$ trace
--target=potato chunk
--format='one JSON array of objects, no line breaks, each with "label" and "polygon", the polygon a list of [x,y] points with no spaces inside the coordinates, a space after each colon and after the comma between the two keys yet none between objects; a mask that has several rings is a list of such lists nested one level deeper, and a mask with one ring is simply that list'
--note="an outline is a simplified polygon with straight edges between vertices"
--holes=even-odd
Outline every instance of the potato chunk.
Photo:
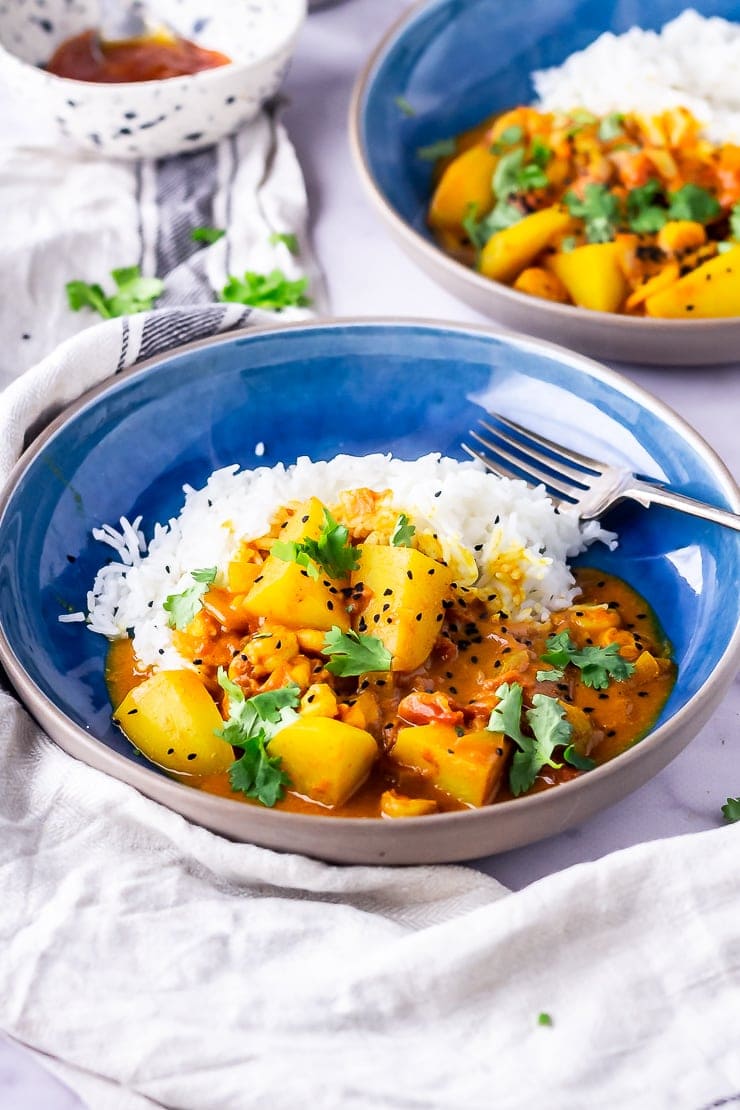
[{"label": "potato chunk", "polygon": [[648,316],[664,318],[720,318],[740,315],[740,244],[704,263],[668,287],[645,300],[645,309]]},{"label": "potato chunk", "polygon": [[432,723],[400,729],[390,756],[396,763],[413,769],[427,776],[435,786],[468,805],[478,807],[485,805],[494,797],[502,778],[511,742],[500,734],[481,730],[459,736],[455,728],[449,725]]},{"label": "potato chunk", "polygon": [[[512,226],[493,234],[481,252],[479,270],[488,277],[503,282],[513,281],[521,271],[531,264],[557,234],[565,231],[571,224],[571,217],[567,210],[558,206],[552,206],[532,213]],[[562,279],[567,288],[567,283]]]},{"label": "potato chunk", "polygon": [[298,720],[279,731],[269,743],[270,756],[279,756],[282,760],[282,768],[288,775],[295,791],[327,806],[341,805],[362,785],[378,755],[378,748],[375,740],[368,732],[332,718],[312,716],[303,716]]},{"label": "potato chunk", "polygon": [[190,670],[159,671],[129,691],[115,712],[114,718],[134,745],[151,761],[170,770],[196,776],[204,776],[225,771],[234,761],[232,748],[214,733],[223,727],[224,722],[215,703],[196,674]]},{"label": "potato chunk", "polygon": [[498,159],[485,145],[476,145],[456,156],[445,169],[434,193],[429,211],[429,223],[435,229],[449,229],[460,228],[467,213],[474,204],[479,217],[489,210],[493,202],[492,178]]},{"label": "potato chunk", "polygon": [[[343,599],[336,586],[321,572],[318,579],[313,579],[303,567],[270,554],[242,603],[242,608],[248,616],[264,618],[291,628],[308,628],[329,631],[335,624],[346,632],[350,625]],[[318,539],[324,523],[324,507],[316,497],[301,505],[280,534],[280,539],[287,542],[308,538]]]},{"label": "potato chunk", "polygon": [[546,265],[560,280],[577,306],[597,311],[616,312],[630,291],[620,263],[624,247],[617,242],[587,244],[566,253],[557,253],[546,259]]},{"label": "potato chunk", "polygon": [[362,548],[360,566],[352,575],[352,584],[362,583],[372,595],[357,624],[358,631],[378,636],[393,657],[391,667],[392,671],[410,671],[421,665],[429,654],[439,631],[443,611],[442,604],[449,590],[453,576],[449,568],[412,548],[365,544]]}]

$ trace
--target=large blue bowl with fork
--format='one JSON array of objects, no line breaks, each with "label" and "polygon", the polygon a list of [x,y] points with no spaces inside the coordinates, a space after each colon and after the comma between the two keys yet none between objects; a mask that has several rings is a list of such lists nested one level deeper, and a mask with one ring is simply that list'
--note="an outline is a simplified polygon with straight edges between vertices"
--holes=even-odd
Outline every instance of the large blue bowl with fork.
[{"label": "large blue bowl with fork", "polygon": [[271,811],[196,791],[167,777],[138,755],[113,724],[104,678],[107,642],[81,624],[60,623],[60,614],[85,607],[86,593],[107,552],[90,535],[99,524],[142,515],[146,534],[181,508],[183,483],[198,487],[214,469],[234,463],[247,467],[293,462],[301,454],[323,460],[341,452],[361,455],[381,450],[409,459],[433,450],[464,458],[460,443],[482,415],[492,410],[586,454],[663,481],[683,493],[738,512],[740,499],[732,477],[702,439],[664,405],[621,376],[562,348],[481,328],[406,321],[349,320],[252,330],[183,347],[112,379],[75,402],[30,446],[3,492],[0,504],[0,658],[24,702],[47,731],[68,752],[194,820],[229,837],[343,862],[419,863],[479,857],[554,834],[620,799],[656,773],[688,743],[707,719],[733,678],[740,656],[740,593],[740,538],[736,532],[666,509],[623,505],[605,519],[620,534],[618,548],[591,547],[586,560],[631,582],[652,604],[674,647],[679,679],[652,734],[610,763],[550,791],[481,809],[398,821],[327,818]]}]

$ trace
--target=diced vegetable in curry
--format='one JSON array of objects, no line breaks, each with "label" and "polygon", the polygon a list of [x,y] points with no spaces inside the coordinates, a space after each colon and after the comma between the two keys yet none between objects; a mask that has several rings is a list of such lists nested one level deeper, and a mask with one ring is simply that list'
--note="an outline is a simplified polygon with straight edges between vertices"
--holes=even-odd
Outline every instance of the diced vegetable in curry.
[{"label": "diced vegetable in curry", "polygon": [[552,786],[584,773],[627,748],[649,729],[668,696],[675,674],[668,647],[646,603],[626,584],[595,569],[577,571],[581,600],[545,619],[509,619],[495,593],[456,583],[440,552],[419,550],[413,522],[405,513],[390,519],[381,494],[354,489],[330,509],[315,498],[287,506],[276,515],[269,534],[242,545],[228,568],[227,585],[217,585],[216,568],[192,568],[193,585],[165,602],[176,647],[190,667],[139,674],[130,640],[115,641],[110,648],[107,675],[117,723],[146,758],[202,790],[282,809],[347,816],[402,818],[488,804]]},{"label": "diced vegetable in curry", "polygon": [[671,109],[656,117],[616,113],[599,119],[582,109],[566,113],[547,113],[519,106],[453,139],[435,166],[435,185],[427,220],[443,249],[487,277],[535,297],[597,311],[640,316],[686,319],[740,315],[740,146],[729,143],[714,145],[702,137],[700,125],[685,108]]}]

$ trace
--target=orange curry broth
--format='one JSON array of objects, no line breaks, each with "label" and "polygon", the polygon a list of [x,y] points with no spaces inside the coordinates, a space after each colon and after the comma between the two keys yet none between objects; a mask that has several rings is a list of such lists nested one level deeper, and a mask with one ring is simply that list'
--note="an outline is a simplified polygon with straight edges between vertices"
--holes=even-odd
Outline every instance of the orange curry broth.
[{"label": "orange curry broth", "polygon": [[[476,599],[467,610],[463,593],[457,593],[454,607],[447,608],[440,638],[426,663],[414,672],[375,676],[371,687],[380,707],[380,725],[375,731],[389,746],[399,725],[427,723],[423,718],[398,720],[398,701],[415,692],[439,691],[448,697],[452,706],[462,711],[466,728],[484,728],[499,685],[508,681],[522,684],[526,705],[537,692],[561,699],[572,723],[575,742],[580,728],[592,729],[588,754],[599,765],[628,749],[650,729],[666,701],[676,677],[669,646],[652,611],[641,596],[623,581],[596,569],[581,568],[574,573],[582,592],[577,602],[545,623],[511,621],[502,614],[485,614]],[[579,649],[595,641],[578,625],[584,615],[578,605],[607,605],[602,636],[620,643],[620,655],[632,662],[646,649],[658,660],[659,672],[646,678],[635,675],[622,682],[612,680],[604,691],[588,688],[581,680],[581,672],[571,665],[559,682],[536,681],[536,672],[547,667],[541,660],[548,636],[567,629]],[[392,763],[379,744],[382,752],[367,781],[344,805],[329,808],[289,791],[274,807],[285,811],[348,817],[379,817],[381,794],[389,788],[413,797],[434,799],[440,811],[465,809],[465,805],[434,787],[422,774]],[[112,642],[105,672],[112,704],[118,706],[128,691],[147,676],[137,671],[130,640]],[[216,665],[235,655],[242,637],[221,629],[199,653],[202,675],[213,696],[222,696],[215,679]],[[174,775],[200,790],[253,804],[260,804],[232,791],[226,773],[203,778]],[[583,774],[565,763],[559,770],[546,766],[539,774],[531,791],[543,790]],[[504,774],[492,802],[511,799]],[[353,680],[341,680],[338,685],[346,691]]]},{"label": "orange curry broth", "polygon": [[57,49],[46,66],[47,71],[61,77],[85,82],[116,83],[149,81],[193,74],[230,63],[231,59],[222,53],[208,50],[189,40],[155,35],[114,43],[100,43],[96,31],[88,30],[63,42]]}]

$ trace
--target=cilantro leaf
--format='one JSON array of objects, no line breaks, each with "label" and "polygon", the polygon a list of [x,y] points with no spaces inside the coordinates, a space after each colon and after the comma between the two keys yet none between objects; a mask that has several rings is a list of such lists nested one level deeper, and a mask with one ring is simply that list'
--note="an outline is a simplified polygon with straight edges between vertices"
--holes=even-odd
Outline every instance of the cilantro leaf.
[{"label": "cilantro leaf", "polygon": [[99,284],[90,284],[76,279],[65,284],[69,307],[75,312],[84,307],[89,307],[107,319],[149,310],[164,291],[164,284],[159,278],[142,278],[138,265],[111,270],[111,274],[116,286],[116,291],[108,297]]},{"label": "cilantro leaf", "polygon": [[301,307],[311,304],[310,299],[304,294],[309,280],[305,277],[293,281],[288,279],[281,269],[275,268],[268,275],[246,270],[242,279],[231,274],[220,295],[221,302],[240,303],[275,311],[280,311],[287,307]]},{"label": "cilantro leaf", "polygon": [[404,116],[411,117],[416,116],[416,110],[406,97],[399,95],[394,98],[394,103]]},{"label": "cilantro leaf", "polygon": [[584,685],[596,689],[603,689],[607,687],[611,678],[622,682],[634,672],[634,665],[621,657],[618,644],[612,643],[604,647],[588,646],[579,650],[571,640],[568,630],[548,638],[546,645],[547,651],[540,657],[545,661],[562,670],[570,663],[581,669]]},{"label": "cilantro leaf", "polygon": [[520,684],[516,683],[512,684],[504,683],[495,691],[499,701],[492,711],[486,729],[493,732],[500,732],[508,736],[523,748],[529,740],[522,734],[520,725],[522,710],[523,690]]},{"label": "cilantro leaf", "polygon": [[658,198],[664,202],[662,186],[656,179],[650,179],[645,185],[637,187],[629,191],[626,200],[627,221],[630,229],[636,233],[654,233],[659,231],[669,219],[669,213],[664,203],[658,204],[652,202]]},{"label": "cilantro leaf", "polygon": [[313,579],[318,579],[317,565],[331,578],[344,578],[359,566],[359,552],[349,541],[349,530],[333,518],[328,509],[324,508],[324,522],[318,539],[306,538],[299,541],[275,541],[270,551],[285,561],[293,561],[306,568]]},{"label": "cilantro leaf", "polygon": [[564,237],[560,243],[560,251],[564,253],[569,253],[575,249],[577,245],[577,241],[575,236],[571,235]]},{"label": "cilantro leaf", "polygon": [[564,670],[554,667],[547,670],[540,670],[536,672],[536,680],[539,682],[546,682],[550,681],[555,682],[563,678]]},{"label": "cilantro leaf", "polygon": [[729,218],[731,239],[740,241],[740,204],[735,204],[732,209]]},{"label": "cilantro leaf", "polygon": [[624,114],[617,112],[613,112],[602,118],[600,122],[598,130],[598,137],[601,142],[609,142],[622,134],[622,126],[624,119]]},{"label": "cilantro leaf", "polygon": [[735,822],[740,821],[740,798],[732,798],[728,797],[725,804],[721,807],[721,811],[726,821],[731,822]]},{"label": "cilantro leaf", "polygon": [[585,187],[583,201],[572,191],[567,192],[563,199],[569,210],[571,215],[584,220],[586,237],[591,244],[613,241],[620,215],[619,199],[603,184],[588,183]]},{"label": "cilantro leaf", "polygon": [[192,241],[197,242],[204,242],[207,244],[212,244],[224,237],[226,233],[224,229],[206,226],[192,228],[190,235]]},{"label": "cilantro leaf", "polygon": [[554,153],[551,147],[539,136],[535,136],[532,140],[530,151],[530,161],[541,169],[545,168],[552,158]]},{"label": "cilantro leaf", "polygon": [[574,745],[570,744],[565,749],[563,756],[564,760],[572,766],[580,770],[586,771],[594,769],[597,764],[593,759],[583,755],[575,749]]},{"label": "cilantro leaf", "polygon": [[547,1026],[551,1027],[553,1025],[553,1021],[552,1017],[549,1013],[545,1012],[541,1012],[538,1016],[538,1024],[541,1026]]},{"label": "cilantro leaf", "polygon": [[503,153],[507,148],[523,141],[524,137],[524,129],[519,125],[510,125],[501,133],[496,141],[491,145],[491,152],[498,154]]},{"label": "cilantro leaf", "polygon": [[409,523],[409,520],[406,514],[401,513],[397,520],[390,538],[391,545],[397,547],[409,547],[416,530],[415,526]]},{"label": "cilantro leaf", "polygon": [[533,161],[525,164],[525,153],[523,147],[518,147],[501,156],[494,171],[492,183],[493,191],[499,201],[505,201],[512,195],[538,188],[546,188],[549,184],[549,180],[542,166]]},{"label": "cilantro leaf", "polygon": [[476,217],[476,204],[471,205],[467,213],[462,220],[462,225],[473,245],[481,251],[494,233],[519,222],[523,217],[523,213],[514,205],[506,201],[498,201],[490,213],[478,221]]},{"label": "cilantro leaf", "polygon": [[712,221],[721,213],[721,207],[712,193],[705,189],[692,183],[688,183],[670,195],[669,218],[673,220],[686,220],[699,222],[705,224]]},{"label": "cilantro leaf", "polygon": [[572,124],[568,129],[566,133],[567,137],[571,137],[579,133],[586,127],[597,123],[597,117],[591,113],[584,109],[575,109],[567,114]]},{"label": "cilantro leaf", "polygon": [[325,636],[322,652],[332,657],[326,669],[339,677],[348,677],[375,671],[389,671],[393,657],[379,638],[370,635],[363,635],[351,630],[344,634],[336,624]]},{"label": "cilantro leaf", "polygon": [[269,238],[270,245],[276,245],[281,243],[286,246],[290,253],[296,257],[299,253],[299,246],[297,237],[294,233],[278,232],[273,232]]},{"label": "cilantro leaf", "polygon": [[185,629],[192,621],[202,607],[202,600],[209,586],[216,579],[217,567],[208,567],[190,572],[194,581],[193,585],[188,587],[180,593],[168,595],[163,604],[163,609],[169,613],[168,625],[179,630]]},{"label": "cilantro leaf", "polygon": [[218,682],[229,696],[229,718],[217,733],[226,743],[242,749],[242,756],[234,762],[229,770],[229,778],[233,790],[242,792],[247,796],[257,798],[263,805],[271,807],[283,796],[284,788],[290,784],[290,779],[281,769],[280,757],[271,757],[268,752],[268,743],[279,730],[298,718],[295,707],[299,704],[299,687],[294,683],[273,691],[267,691],[246,700],[243,690],[230,680],[223,667],[218,670]]},{"label": "cilantro leaf", "polygon": [[456,154],[456,141],[453,139],[442,139],[425,146],[417,148],[416,154],[419,159],[426,161],[435,161],[441,158],[450,156]]}]

